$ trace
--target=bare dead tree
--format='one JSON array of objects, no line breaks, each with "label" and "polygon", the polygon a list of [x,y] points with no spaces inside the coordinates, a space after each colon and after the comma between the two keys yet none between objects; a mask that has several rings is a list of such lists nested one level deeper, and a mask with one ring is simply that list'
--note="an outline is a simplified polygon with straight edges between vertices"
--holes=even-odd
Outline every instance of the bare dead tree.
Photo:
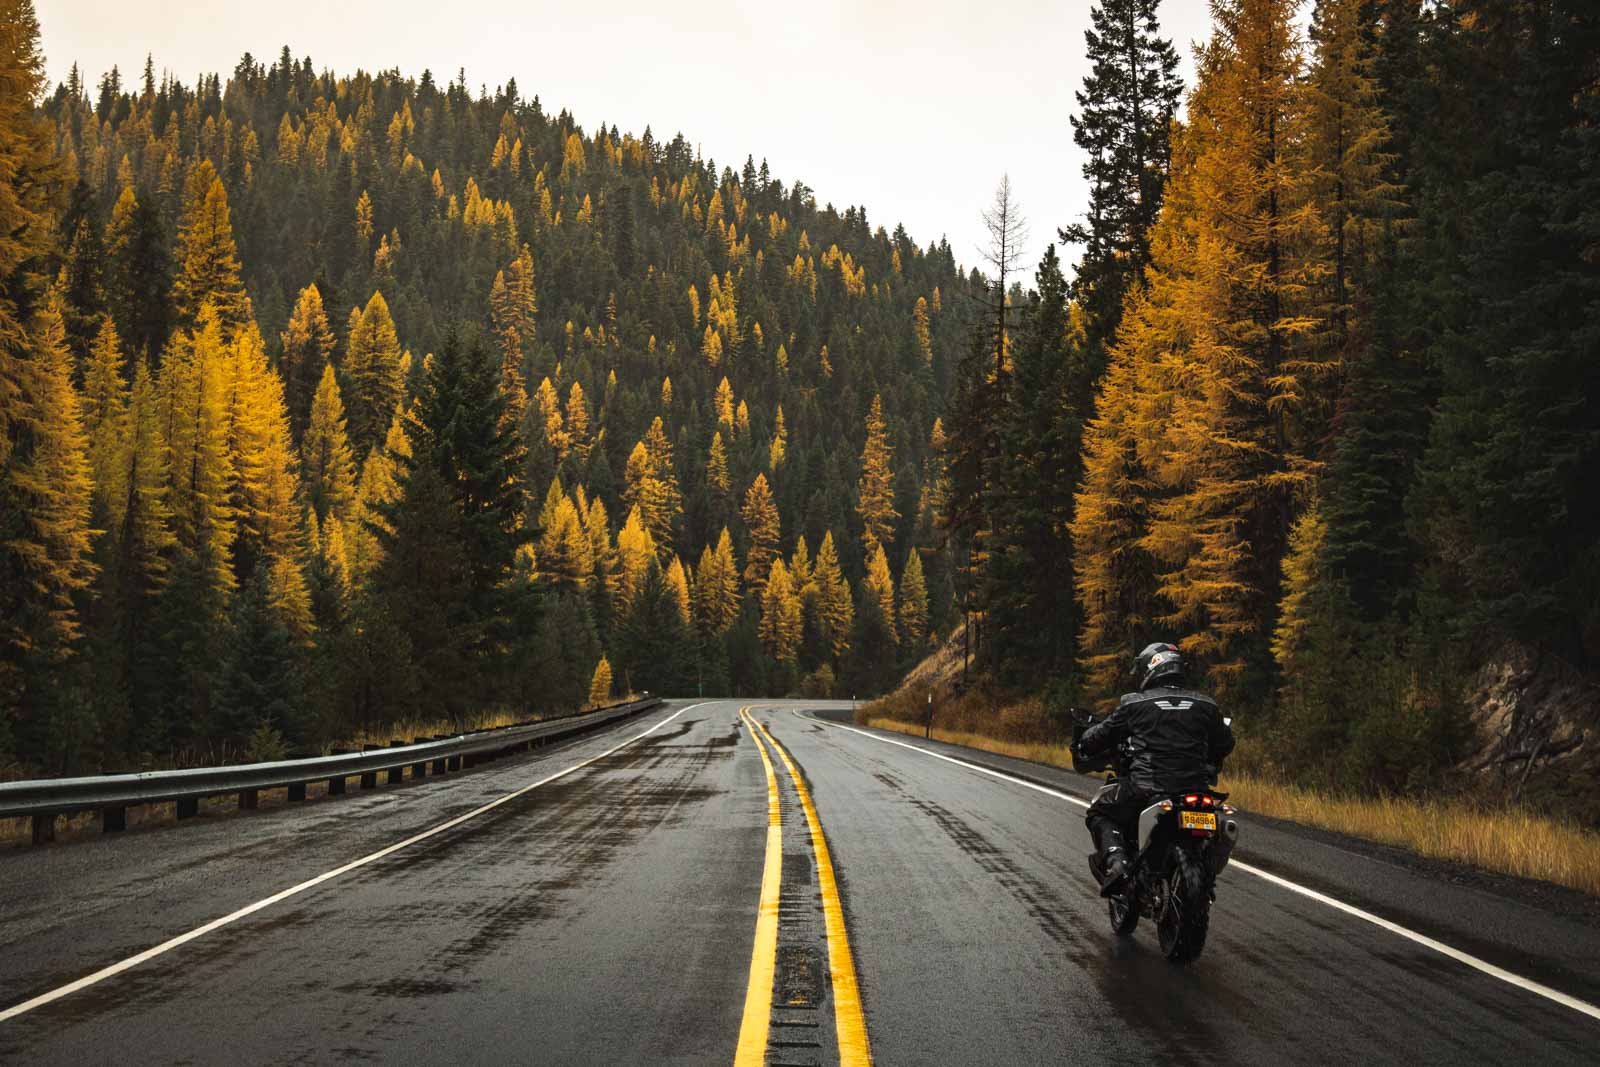
[{"label": "bare dead tree", "polygon": [[[1009,280],[1023,270],[1022,254],[1029,232],[1028,224],[1013,193],[1008,174],[1003,174],[990,206],[982,212],[982,219],[989,236],[989,247],[980,250],[981,257],[988,265],[994,281],[993,295],[986,302],[995,330],[994,336],[997,383],[1003,382],[1008,318],[1011,310],[1008,298]],[[1003,400],[1003,386],[999,391]]]}]

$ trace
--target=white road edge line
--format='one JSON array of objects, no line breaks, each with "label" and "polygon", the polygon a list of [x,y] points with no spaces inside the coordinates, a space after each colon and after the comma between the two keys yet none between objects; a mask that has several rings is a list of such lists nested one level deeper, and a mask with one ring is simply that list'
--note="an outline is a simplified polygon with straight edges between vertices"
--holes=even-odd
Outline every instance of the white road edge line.
[{"label": "white road edge line", "polygon": [[[1438,953],[1503,982],[1537,995],[1599,1021],[1600,1007],[1509,971],[1437,940],[1310,888],[1234,859],[1228,868],[1244,871],[1277,886],[1369,923]],[[1088,802],[1072,795],[965,760],[953,757],[918,746],[823,719],[812,720],[887,744],[904,748],[1037,791],[1085,808],[1089,806]]]},{"label": "white road edge line", "polygon": [[442,833],[555,780],[559,779],[611,755],[651,734],[686,712],[710,702],[701,702],[680,709],[649,728],[606,751],[525,786],[427,830],[271,895],[104,968],[0,1012],[0,1023],[15,1018],[126,971],[261,910]]}]

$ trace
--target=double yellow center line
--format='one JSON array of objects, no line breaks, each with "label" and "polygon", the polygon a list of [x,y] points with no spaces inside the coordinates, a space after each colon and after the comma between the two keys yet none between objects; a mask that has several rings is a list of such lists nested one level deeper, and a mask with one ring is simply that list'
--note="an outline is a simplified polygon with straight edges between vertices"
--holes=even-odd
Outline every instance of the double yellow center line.
[{"label": "double yellow center line", "polygon": [[807,820],[824,916],[840,1063],[845,1067],[870,1067],[872,1060],[857,976],[845,924],[843,910],[828,845],[806,783],[787,752],[751,714],[748,706],[739,713],[754,739],[764,765],[768,790],[768,832],[754,948],[735,1063],[736,1067],[754,1067],[765,1062],[770,1026],[777,945],[782,859],[781,813],[777,778],[769,751],[776,752],[792,781]]}]

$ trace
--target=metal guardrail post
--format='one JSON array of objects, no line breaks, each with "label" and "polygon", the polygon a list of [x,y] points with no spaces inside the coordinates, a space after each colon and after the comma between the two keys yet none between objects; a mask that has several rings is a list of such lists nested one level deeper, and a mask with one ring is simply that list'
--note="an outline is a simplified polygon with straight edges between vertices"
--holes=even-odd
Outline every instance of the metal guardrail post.
[{"label": "metal guardrail post", "polygon": [[238,798],[238,806],[240,810],[256,810],[259,806],[259,794],[257,789],[246,789],[240,791]]},{"label": "metal guardrail post", "polygon": [[101,816],[102,831],[108,833],[125,831],[127,827],[127,810],[125,806],[115,806],[102,809]]},{"label": "metal guardrail post", "polygon": [[302,802],[306,800],[307,796],[307,784],[304,782],[291,783],[287,787],[287,800],[291,802]]},{"label": "metal guardrail post", "polygon": [[[378,782],[378,771],[373,770],[364,772],[360,776],[360,787],[363,791],[377,788]],[[361,747],[363,752],[373,751],[382,747],[374,744],[366,744]]]}]

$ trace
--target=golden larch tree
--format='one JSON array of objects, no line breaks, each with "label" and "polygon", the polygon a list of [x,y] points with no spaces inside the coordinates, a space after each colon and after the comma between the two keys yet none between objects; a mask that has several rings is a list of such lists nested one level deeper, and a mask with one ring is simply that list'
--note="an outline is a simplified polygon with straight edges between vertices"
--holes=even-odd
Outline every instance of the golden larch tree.
[{"label": "golden larch tree", "polygon": [[745,584],[758,599],[764,592],[765,582],[773,561],[777,557],[780,538],[780,516],[765,475],[759,472],[747,491],[741,514],[749,541],[744,574]]},{"label": "golden larch tree", "polygon": [[307,487],[310,504],[322,522],[330,512],[338,513],[342,520],[349,520],[356,498],[355,465],[348,438],[347,424],[341,395],[332,364],[324,366],[310,409],[308,425],[302,439],[303,474]]},{"label": "golden larch tree", "polygon": [[590,707],[601,707],[609,703],[612,695],[613,681],[612,669],[608,658],[603,654],[596,666],[591,679],[587,702]]},{"label": "golden larch tree", "polygon": [[375,291],[365,307],[353,317],[343,368],[348,387],[344,397],[352,450],[359,459],[381,442],[392,414],[405,391],[403,354],[388,304],[381,292]]},{"label": "golden larch tree", "polygon": [[875,394],[866,419],[866,441],[861,458],[861,471],[858,486],[857,510],[863,524],[863,542],[869,559],[874,550],[888,543],[892,538],[894,523],[900,517],[894,506],[891,454],[883,412],[881,396]]},{"label": "golden larch tree", "polygon": [[204,306],[213,305],[224,341],[253,317],[242,279],[226,191],[209,160],[203,159],[194,166],[187,180],[175,254],[178,270],[173,287],[174,312],[179,326],[195,325]]},{"label": "golden larch tree", "polygon": [[892,640],[898,642],[895,620],[895,588],[885,549],[879,543],[870,559],[865,580],[864,594],[874,600],[882,613],[884,624]]}]

